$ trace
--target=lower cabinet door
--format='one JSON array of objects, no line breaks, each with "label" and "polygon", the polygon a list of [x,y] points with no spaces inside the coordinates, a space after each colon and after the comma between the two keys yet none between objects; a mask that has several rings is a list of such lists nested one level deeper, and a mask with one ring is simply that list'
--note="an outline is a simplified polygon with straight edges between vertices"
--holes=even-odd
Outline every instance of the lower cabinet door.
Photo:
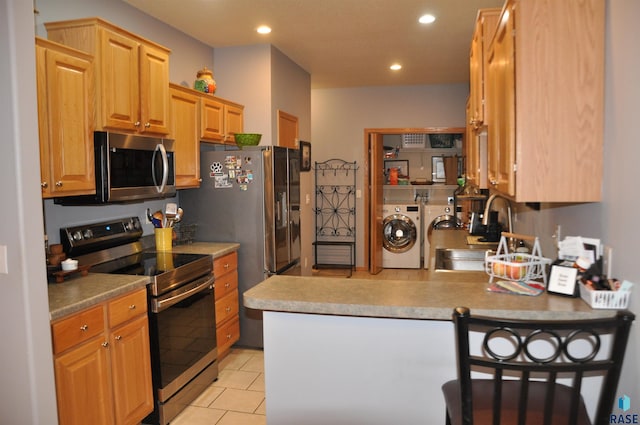
[{"label": "lower cabinet door", "polygon": [[224,356],[234,343],[238,341],[240,333],[239,319],[237,315],[227,322],[221,325],[216,329],[217,337],[217,345],[218,353],[220,357]]},{"label": "lower cabinet door", "polygon": [[103,336],[99,336],[62,355],[56,356],[54,362],[56,381],[56,389],[59,421],[60,425],[114,425],[111,378],[109,371],[109,353],[108,344]]},{"label": "lower cabinet door", "polygon": [[110,339],[112,366],[112,376],[114,389],[116,424],[121,425],[137,424],[153,410],[153,396],[150,360],[148,317],[145,315],[126,324],[112,330]]}]

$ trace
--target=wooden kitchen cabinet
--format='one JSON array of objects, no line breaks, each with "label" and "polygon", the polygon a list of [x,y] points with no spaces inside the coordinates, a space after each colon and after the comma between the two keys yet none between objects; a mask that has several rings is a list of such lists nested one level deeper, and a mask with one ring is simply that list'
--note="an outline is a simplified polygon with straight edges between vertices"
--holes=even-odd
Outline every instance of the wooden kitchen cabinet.
[{"label": "wooden kitchen cabinet", "polygon": [[114,130],[133,134],[156,135],[165,135],[169,133],[169,49],[125,30],[99,18],[88,18],[75,20],[45,23],[49,39],[75,48],[95,56],[96,82],[96,117],[98,130]]},{"label": "wooden kitchen cabinet", "polygon": [[200,183],[199,136],[199,116],[200,100],[195,91],[175,84],[170,84],[170,137],[175,140],[174,149],[176,161],[175,167],[176,179],[176,187],[182,189],[199,187]]},{"label": "wooden kitchen cabinet", "polygon": [[217,341],[217,346],[219,358],[224,357],[229,351],[231,347],[239,338],[240,333],[239,322],[239,302],[238,283],[237,260],[237,251],[214,259],[215,292],[216,329]]},{"label": "wooden kitchen cabinet", "polygon": [[148,321],[147,317],[146,290],[143,288],[53,322],[52,329],[55,374],[59,421],[61,425],[105,424],[130,425],[137,424],[153,410],[153,398],[151,376]]},{"label": "wooden kitchen cabinet", "polygon": [[604,0],[545,2],[533,0],[508,0],[503,8],[489,54],[489,69],[487,90],[488,120],[488,177],[491,187],[519,202],[592,202],[601,200],[602,174],[604,98]]},{"label": "wooden kitchen cabinet", "polygon": [[43,198],[90,194],[95,193],[94,153],[92,144],[94,127],[94,88],[93,58],[86,53],[37,37],[35,41],[40,155],[41,189]]},{"label": "wooden kitchen cabinet", "polygon": [[501,9],[496,7],[489,9],[482,9],[478,11],[476,22],[470,49],[470,93],[467,104],[466,115],[467,119],[465,144],[466,170],[466,177],[468,181],[481,189],[488,189],[486,155],[486,122],[488,115],[486,105],[489,47],[494,35]]},{"label": "wooden kitchen cabinet", "polygon": [[235,133],[243,133],[243,106],[226,100],[204,94],[201,96],[200,111],[200,141],[235,145]]},{"label": "wooden kitchen cabinet", "polygon": [[488,66],[489,45],[494,35],[501,9],[499,8],[492,8],[478,10],[470,51],[470,84],[469,107],[468,121],[473,128],[476,129],[485,124],[485,100],[486,94],[485,79]]}]

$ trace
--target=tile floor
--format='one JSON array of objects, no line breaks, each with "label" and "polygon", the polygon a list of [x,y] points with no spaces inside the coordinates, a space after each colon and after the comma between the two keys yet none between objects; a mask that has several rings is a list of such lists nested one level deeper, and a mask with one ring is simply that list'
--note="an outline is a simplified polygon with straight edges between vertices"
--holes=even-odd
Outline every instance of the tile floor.
[{"label": "tile floor", "polygon": [[[232,348],[231,352],[220,362],[219,378],[198,398],[172,421],[170,425],[266,425],[264,370],[264,356],[261,350],[238,348]],[[418,269],[386,269],[377,275],[371,275],[366,271],[354,271],[352,278],[358,278],[382,280],[391,279],[420,279],[426,276],[427,271]],[[344,277],[349,272],[342,270],[323,270],[313,274],[319,277]]]},{"label": "tile floor", "polygon": [[266,425],[265,408],[264,375],[264,356],[261,350],[235,348],[220,362],[219,378],[198,398],[172,421],[170,425]]}]

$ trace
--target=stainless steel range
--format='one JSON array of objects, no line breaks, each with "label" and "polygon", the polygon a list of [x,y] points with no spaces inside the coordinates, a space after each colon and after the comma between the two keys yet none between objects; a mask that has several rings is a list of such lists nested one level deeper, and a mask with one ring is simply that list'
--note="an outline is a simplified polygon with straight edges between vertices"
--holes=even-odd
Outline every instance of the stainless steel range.
[{"label": "stainless steel range", "polygon": [[155,409],[142,423],[148,424],[167,424],[218,377],[218,370],[215,325],[213,262],[209,255],[175,253],[171,251],[156,251],[151,247],[145,247],[142,229],[138,216],[60,229],[61,241],[68,256],[79,259],[79,265],[90,265],[92,273],[124,274],[149,276],[148,295],[151,356]]}]

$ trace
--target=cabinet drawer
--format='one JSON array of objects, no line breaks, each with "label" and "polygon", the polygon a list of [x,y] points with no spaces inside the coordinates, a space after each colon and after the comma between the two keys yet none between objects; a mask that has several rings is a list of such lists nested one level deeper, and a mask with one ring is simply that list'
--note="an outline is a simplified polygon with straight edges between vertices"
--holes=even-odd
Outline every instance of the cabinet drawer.
[{"label": "cabinet drawer", "polygon": [[143,288],[114,300],[108,303],[108,317],[110,327],[116,326],[129,320],[139,315],[147,313],[147,298],[146,289]]},{"label": "cabinet drawer", "polygon": [[235,342],[239,340],[240,333],[239,318],[237,317],[216,329],[217,335],[217,346],[219,355],[223,353],[229,349]]},{"label": "cabinet drawer", "polygon": [[215,307],[216,323],[218,324],[222,323],[227,320],[232,316],[237,316],[239,312],[238,292],[237,290],[230,293],[223,298],[215,302]]},{"label": "cabinet drawer", "polygon": [[56,322],[52,324],[53,349],[55,355],[73,346],[88,340],[91,338],[104,332],[105,328],[103,307],[100,305],[78,313]]},{"label": "cabinet drawer", "polygon": [[228,272],[237,269],[237,252],[234,252],[218,258],[214,260],[214,275],[216,279],[222,276]]},{"label": "cabinet drawer", "polygon": [[216,278],[215,283],[215,300],[217,301],[221,299],[231,292],[236,290],[238,286],[238,273],[236,269],[231,272],[226,274],[219,278]]}]

